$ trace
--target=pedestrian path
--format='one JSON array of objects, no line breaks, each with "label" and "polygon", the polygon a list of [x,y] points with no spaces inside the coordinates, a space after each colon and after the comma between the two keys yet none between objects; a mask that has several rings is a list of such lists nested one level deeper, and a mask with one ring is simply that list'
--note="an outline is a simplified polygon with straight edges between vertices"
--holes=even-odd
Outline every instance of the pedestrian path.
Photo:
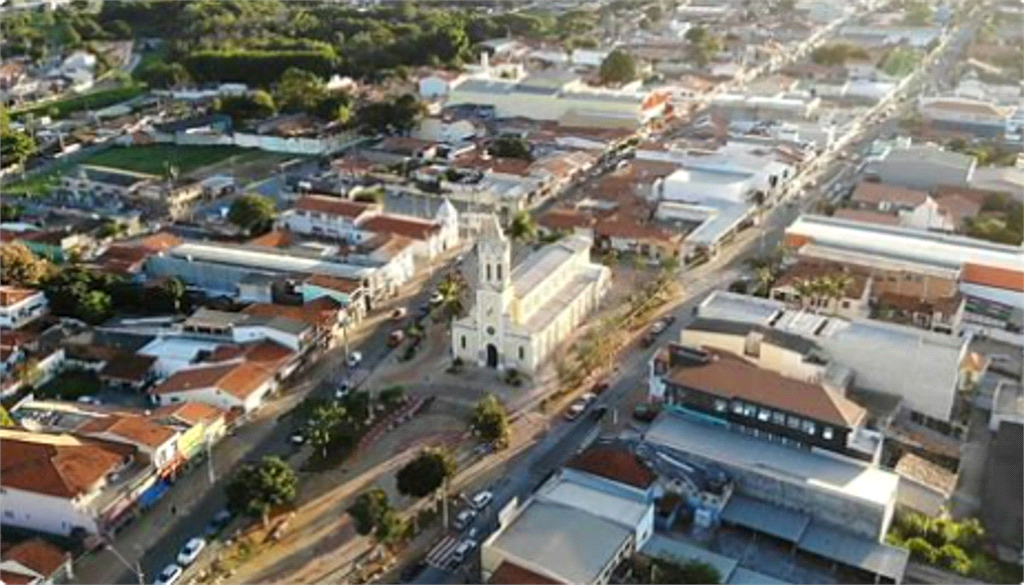
[{"label": "pedestrian path", "polygon": [[459,539],[454,536],[446,536],[429,552],[426,558],[427,564],[438,569],[446,569],[450,561],[451,556],[459,544]]}]

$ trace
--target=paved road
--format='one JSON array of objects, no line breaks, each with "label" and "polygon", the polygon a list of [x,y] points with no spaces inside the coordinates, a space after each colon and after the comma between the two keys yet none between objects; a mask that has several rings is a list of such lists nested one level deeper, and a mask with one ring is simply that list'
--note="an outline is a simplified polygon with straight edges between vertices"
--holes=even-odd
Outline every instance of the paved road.
[{"label": "paved road", "polygon": [[[295,449],[288,440],[293,430],[292,424],[278,424],[279,416],[269,416],[242,427],[234,437],[230,437],[213,449],[217,482],[210,485],[207,466],[197,467],[179,479],[158,505],[118,533],[113,546],[114,551],[108,550],[85,557],[76,564],[76,581],[82,583],[134,583],[139,581],[134,568],[127,566],[139,562],[146,581],[152,581],[161,569],[172,562],[181,546],[191,537],[201,534],[207,522],[226,505],[223,489],[226,478],[238,463],[257,461],[267,455],[289,455]],[[369,330],[359,343],[350,348],[363,352],[363,368],[372,369],[388,356],[387,339],[391,330],[390,322],[385,319]],[[344,348],[339,346],[317,361],[312,379],[291,390],[290,394],[311,392],[330,397],[331,387],[319,381],[344,367]],[[437,270],[417,293],[400,301],[413,307],[426,302],[445,271]],[[175,506],[177,514],[172,514],[171,506]],[[287,395],[277,400],[288,400]],[[272,410],[272,404],[264,409]]]}]

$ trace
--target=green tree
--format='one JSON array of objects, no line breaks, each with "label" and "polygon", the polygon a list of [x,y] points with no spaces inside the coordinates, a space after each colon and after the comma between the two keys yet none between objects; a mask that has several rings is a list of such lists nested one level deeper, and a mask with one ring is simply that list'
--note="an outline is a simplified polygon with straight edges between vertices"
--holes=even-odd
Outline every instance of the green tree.
[{"label": "green tree", "polygon": [[417,458],[411,461],[401,468],[396,475],[397,488],[400,493],[417,498],[421,498],[433,493],[441,487],[446,478],[451,478],[456,470],[456,462],[450,453],[444,450],[435,448],[429,448],[423,450]]},{"label": "green tree", "polygon": [[100,290],[92,290],[80,297],[77,311],[80,318],[84,321],[91,324],[99,324],[110,318],[113,314],[113,308],[111,296],[107,292]]},{"label": "green tree", "polygon": [[357,532],[362,535],[370,535],[380,523],[386,513],[390,510],[390,506],[387,495],[383,489],[375,488],[360,494],[355,501],[348,509],[348,513],[352,516]]},{"label": "green tree", "polygon": [[471,419],[471,429],[484,441],[492,443],[498,448],[503,448],[508,445],[509,435],[509,428],[507,412],[504,407],[494,395],[489,395],[476,403]]},{"label": "green tree", "polygon": [[118,19],[109,23],[106,28],[110,35],[119,40],[131,40],[133,33],[131,26],[123,20]]},{"label": "green tree", "polygon": [[374,535],[378,542],[386,544],[394,544],[399,542],[405,538],[408,533],[408,524],[395,509],[388,509],[382,515],[377,523]]},{"label": "green tree", "polygon": [[267,118],[273,116],[277,111],[277,106],[271,94],[263,90],[257,90],[249,94],[237,96],[227,96],[220,98],[215,102],[214,106],[217,111],[225,115],[230,116],[235,124],[240,124],[246,120]]},{"label": "green tree", "polygon": [[311,445],[320,451],[325,459],[328,453],[328,447],[334,442],[338,427],[344,422],[347,412],[343,406],[333,403],[324,403],[315,408],[307,424],[308,437]]},{"label": "green tree", "polygon": [[512,136],[501,136],[492,140],[488,147],[488,152],[493,156],[507,158],[514,158],[529,161],[533,160],[530,144],[525,140],[521,138]]},{"label": "green tree", "polygon": [[530,213],[524,210],[519,212],[514,216],[509,228],[510,236],[516,240],[524,240],[529,241],[534,239],[537,234],[537,226]]},{"label": "green tree", "polygon": [[4,406],[0,405],[0,428],[15,428],[18,426],[10,415],[8,411]]},{"label": "green tree", "polygon": [[189,85],[192,81],[191,76],[186,68],[179,63],[175,62],[170,63],[156,62],[139,69],[134,75],[137,79],[147,84],[150,88],[157,89],[168,89]]},{"label": "green tree", "polygon": [[25,245],[19,242],[0,244],[0,280],[5,284],[17,286],[34,287],[39,285],[51,271],[52,267],[50,263],[32,253]]},{"label": "green tree", "polygon": [[285,71],[277,83],[275,91],[276,101],[284,112],[311,112],[324,97],[326,90],[324,82],[316,74],[293,67]]},{"label": "green tree", "polygon": [[229,509],[239,513],[244,513],[255,518],[261,518],[265,527],[268,523],[270,513],[273,507],[289,503],[294,500],[297,494],[297,478],[291,467],[279,457],[267,456],[262,459],[259,465],[247,464],[242,467],[227,486],[226,491]]},{"label": "green tree", "polygon": [[661,20],[664,12],[662,6],[659,4],[651,4],[645,11],[645,15],[647,19],[653,23],[655,23]]},{"label": "green tree", "polygon": [[707,31],[704,27],[698,26],[694,26],[687,30],[684,37],[686,41],[694,45],[703,45],[709,36]]},{"label": "green tree", "polygon": [[628,53],[620,49],[615,49],[605,57],[600,66],[599,71],[599,76],[602,83],[607,84],[624,84],[632,81],[637,78],[637,67],[634,58]]},{"label": "green tree", "polygon": [[0,206],[0,221],[7,222],[14,222],[19,221],[23,213],[23,209],[21,205],[12,203],[2,203]]},{"label": "green tree", "polygon": [[67,47],[76,48],[82,44],[82,37],[76,29],[69,22],[65,22],[60,28],[59,37],[61,44]]},{"label": "green tree", "polygon": [[185,285],[179,278],[175,277],[165,279],[160,285],[159,290],[162,306],[167,308],[168,312],[178,313],[181,309],[181,304],[185,294]]},{"label": "green tree", "polygon": [[274,201],[268,197],[253,193],[244,195],[235,199],[229,209],[227,219],[232,223],[250,235],[258,235],[266,232],[271,229],[276,213]]}]

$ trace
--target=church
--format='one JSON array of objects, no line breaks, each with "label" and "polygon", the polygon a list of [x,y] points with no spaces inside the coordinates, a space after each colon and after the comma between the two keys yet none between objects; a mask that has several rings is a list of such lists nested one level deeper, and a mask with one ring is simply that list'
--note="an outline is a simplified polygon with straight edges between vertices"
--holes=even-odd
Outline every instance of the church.
[{"label": "church", "polygon": [[454,356],[466,362],[497,369],[514,369],[527,373],[535,372],[600,303],[611,282],[611,273],[608,267],[590,261],[591,240],[580,235],[569,236],[536,250],[515,268],[511,267],[511,243],[503,233],[496,217],[490,216],[482,225],[476,245],[478,271],[474,303],[467,317],[453,322],[451,338]]}]

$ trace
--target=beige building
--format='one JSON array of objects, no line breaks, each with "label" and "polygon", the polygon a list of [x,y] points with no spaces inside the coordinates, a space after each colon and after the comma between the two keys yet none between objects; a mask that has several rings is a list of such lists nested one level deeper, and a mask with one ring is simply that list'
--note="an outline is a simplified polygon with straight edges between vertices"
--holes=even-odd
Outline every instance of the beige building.
[{"label": "beige building", "polygon": [[496,216],[491,216],[483,225],[476,245],[478,269],[475,303],[466,318],[452,322],[452,355],[465,361],[498,369],[513,368],[526,372],[534,372],[599,304],[609,286],[611,277],[609,268],[590,261],[591,240],[579,235],[570,236],[541,248],[513,269],[511,265],[511,244],[502,232]]}]

